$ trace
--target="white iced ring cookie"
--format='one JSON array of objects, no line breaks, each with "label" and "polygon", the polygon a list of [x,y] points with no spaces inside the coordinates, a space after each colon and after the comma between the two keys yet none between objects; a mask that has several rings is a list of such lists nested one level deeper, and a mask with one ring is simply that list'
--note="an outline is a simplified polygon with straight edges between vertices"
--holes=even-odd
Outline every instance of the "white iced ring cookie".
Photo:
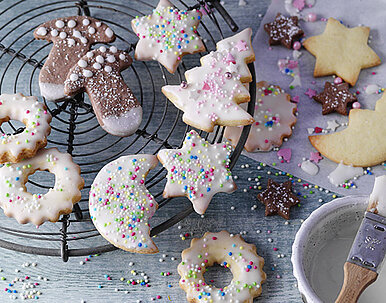
[{"label": "white iced ring cookie", "polygon": [[26,125],[24,131],[15,135],[0,134],[0,163],[9,162],[18,162],[25,158],[33,157],[39,149],[46,146],[47,142],[47,136],[50,134],[51,128],[49,124],[51,121],[51,116],[48,112],[44,104],[38,102],[36,97],[32,96],[25,96],[20,93],[16,94],[4,94],[0,95],[0,124],[10,120],[17,120],[22,122]]},{"label": "white iced ring cookie", "polygon": [[[261,285],[266,280],[266,275],[262,269],[264,264],[264,259],[257,255],[255,246],[247,243],[242,239],[240,235],[232,236],[226,231],[222,231],[218,233],[206,232],[202,238],[192,240],[190,248],[186,249],[182,252],[182,261],[178,267],[178,271],[181,277],[179,284],[186,291],[188,302],[204,302],[208,303],[223,302],[253,303],[253,298],[260,295],[262,290]],[[206,268],[212,266],[215,262],[223,266],[229,268],[233,275],[233,279],[229,285],[223,288],[218,288],[205,282],[204,275]]]},{"label": "white iced ring cookie", "polygon": [[[46,221],[56,222],[61,214],[68,214],[72,212],[73,204],[80,200],[81,196],[80,189],[83,189],[84,181],[80,174],[80,169],[78,165],[73,162],[70,154],[60,152],[55,148],[40,150],[33,158],[24,160],[19,163],[6,163],[0,170],[0,205],[4,212],[9,217],[14,217],[18,222],[22,224],[30,222],[36,225],[40,225]],[[26,190],[25,184],[28,180],[28,176],[32,175],[36,170],[47,171],[55,175],[55,185],[45,194],[32,194]]]}]

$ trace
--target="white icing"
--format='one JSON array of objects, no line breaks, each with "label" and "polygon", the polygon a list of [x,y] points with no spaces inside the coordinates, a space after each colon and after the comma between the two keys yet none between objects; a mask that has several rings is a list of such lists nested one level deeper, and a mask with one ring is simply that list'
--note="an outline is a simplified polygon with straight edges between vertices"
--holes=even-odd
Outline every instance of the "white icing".
[{"label": "white icing", "polygon": [[116,160],[109,163],[100,170],[93,183],[90,190],[89,206],[90,214],[92,221],[102,236],[114,245],[128,251],[146,253],[155,253],[159,251],[151,239],[149,234],[150,230],[148,221],[154,214],[158,206],[157,202],[144,185],[146,176],[150,170],[156,167],[158,163],[157,158],[153,155],[138,155],[123,156]]},{"label": "white icing", "polygon": [[328,176],[330,183],[336,186],[338,186],[346,181],[359,176],[363,175],[363,169],[360,167],[356,167],[344,165],[343,163],[339,163],[335,170],[331,172]]},{"label": "white icing", "polygon": [[59,100],[65,98],[66,96],[64,93],[64,85],[62,84],[55,84],[44,82],[40,82],[39,80],[39,86],[41,95],[48,100]]},{"label": "white icing", "polygon": [[105,46],[102,46],[99,48],[100,52],[105,53],[107,50]]},{"label": "white icing", "polygon": [[81,37],[82,39],[82,36],[80,32],[81,31],[75,30],[73,32],[73,36],[80,39]]},{"label": "white icing", "polygon": [[114,63],[115,61],[115,57],[111,55],[107,56],[107,60],[106,58],[107,62],[111,63]]},{"label": "white icing", "polygon": [[95,24],[97,25],[95,26],[99,28],[100,27],[102,23],[100,22],[96,22]]},{"label": "white icing", "polygon": [[65,24],[62,20],[58,20],[55,22],[55,26],[58,28],[62,28],[66,25]]},{"label": "white icing", "polygon": [[77,24],[76,21],[73,20],[69,20],[67,24],[69,28],[74,28],[76,25]]},{"label": "white icing", "polygon": [[168,170],[167,179],[167,183],[164,190],[164,197],[186,196],[191,201],[196,212],[202,215],[206,210],[212,197],[219,192],[225,192],[229,193],[235,190],[236,186],[232,179],[231,173],[228,167],[230,159],[229,159],[232,148],[228,142],[224,143],[211,144],[200,137],[195,130],[188,132],[181,149],[164,149],[159,151],[157,155],[164,167]]},{"label": "white icing", "polygon": [[112,71],[112,67],[110,66],[106,66],[105,65],[104,70],[109,73]]},{"label": "white icing", "polygon": [[126,59],[124,58],[126,58],[124,54],[120,54],[119,57],[119,59],[124,60]]},{"label": "white icing", "polygon": [[81,59],[81,60],[78,61],[78,66],[83,68],[87,66],[87,62],[86,61]]},{"label": "white icing", "polygon": [[[182,252],[182,261],[178,266],[178,271],[181,277],[180,284],[187,294],[187,300],[190,302],[210,302],[214,303],[221,302],[252,302],[254,297],[260,295],[262,289],[261,285],[265,280],[266,276],[262,269],[264,262],[263,258],[257,255],[254,246],[245,242],[239,235],[231,236],[226,230],[219,233],[206,233],[202,238],[193,240],[190,247]],[[212,285],[205,282],[204,275],[206,268],[211,266],[216,262],[224,267],[224,261],[231,270],[234,276],[229,285],[220,289]]]},{"label": "white icing", "polygon": [[44,27],[39,27],[37,31],[35,32],[39,35],[42,36],[46,36],[47,34],[47,29]]},{"label": "white icing", "polygon": [[94,68],[98,70],[101,69],[101,64],[97,63],[94,63],[93,65],[93,69]]},{"label": "white icing", "polygon": [[69,46],[74,46],[76,42],[75,41],[75,40],[71,38],[67,40]]},{"label": "white icing", "polygon": [[67,37],[67,33],[65,32],[60,32],[59,36],[61,39],[65,39]]},{"label": "white icing", "polygon": [[86,44],[88,43],[88,39],[84,37],[81,37],[80,39],[81,43]]},{"label": "white icing", "polygon": [[93,73],[89,70],[84,69],[83,71],[83,75],[88,78],[93,76]]},{"label": "white icing", "polygon": [[77,74],[71,74],[70,76],[70,80],[73,81],[77,81],[79,77],[78,76]]},{"label": "white icing", "polygon": [[96,58],[96,62],[100,63],[101,64],[105,63],[104,62],[104,58],[100,55],[99,54]]},{"label": "white icing", "polygon": [[91,22],[87,19],[83,19],[82,23],[84,26],[88,26],[90,23]]},{"label": "white icing", "polygon": [[[254,56],[253,50],[250,43],[252,29],[246,29],[241,32],[229,38],[223,40],[217,43],[217,51],[209,54],[201,58],[201,62],[202,66],[191,69],[184,73],[188,84],[186,88],[183,88],[179,85],[167,85],[162,88],[163,93],[180,109],[184,111],[183,119],[185,123],[192,125],[206,131],[212,131],[215,124],[228,125],[243,125],[250,124],[254,119],[235,102],[235,98],[249,100],[249,92],[240,80],[247,78],[249,81],[250,75],[249,70],[245,61]],[[231,64],[234,59],[238,68],[238,73],[229,74],[232,77],[226,77],[229,72],[225,69]],[[229,54],[234,58],[229,60]]]},{"label": "white icing", "polygon": [[309,160],[306,160],[301,163],[301,169],[308,174],[313,176],[317,174],[319,170],[319,167],[314,163]]},{"label": "white icing", "polygon": [[105,31],[106,36],[110,38],[114,35],[114,33],[108,26]]},{"label": "white icing", "polygon": [[94,27],[89,27],[88,30],[89,34],[95,34],[96,31]]},{"label": "white icing", "polygon": [[115,53],[117,52],[117,48],[115,46],[111,46],[110,48],[110,52],[114,54]]},{"label": "white icing", "polygon": [[59,33],[58,32],[56,29],[52,29],[54,30],[51,30],[51,35],[54,37],[58,36]]},{"label": "white icing", "polygon": [[[131,21],[132,28],[139,38],[135,52],[135,56],[137,60],[145,61],[150,60],[158,60],[169,72],[174,73],[183,55],[195,53],[204,50],[204,46],[200,38],[197,34],[196,29],[200,21],[201,14],[198,10],[186,11],[181,11],[176,8],[167,0],[161,0],[152,14],[147,16],[137,17]],[[166,19],[171,22],[165,22]]]},{"label": "white icing", "polygon": [[375,212],[384,217],[386,217],[386,175],[382,176],[376,177],[375,180],[373,190],[369,198],[369,206],[372,206],[371,212]]},{"label": "white icing", "polygon": [[[6,164],[0,168],[0,205],[3,209],[5,214],[10,217],[14,217],[19,223],[26,223],[30,222],[36,225],[39,225],[48,220],[53,221],[57,221],[60,214],[67,214],[71,212],[74,203],[80,200],[81,196],[80,190],[83,186],[84,182],[80,175],[80,171],[79,166],[74,163],[70,155],[66,153],[61,153],[54,147],[49,149],[41,149],[34,157],[15,164]],[[55,175],[55,185],[45,194],[32,194],[26,191],[24,184],[28,181],[28,176],[34,173],[37,170],[47,170]]]},{"label": "white icing", "polygon": [[379,89],[380,89],[378,85],[374,84],[371,84],[367,86],[365,90],[366,94],[374,94],[378,93]]},{"label": "white icing", "polygon": [[41,147],[46,138],[49,134],[51,129],[49,124],[51,120],[51,116],[47,111],[44,105],[38,102],[37,98],[32,96],[24,96],[20,93],[16,94],[4,94],[0,95],[0,121],[8,117],[12,120],[24,121],[25,125],[25,130],[18,134],[14,135],[0,134],[0,156],[8,152],[12,158],[16,158],[20,161],[20,155],[26,150],[32,151],[36,150],[37,146]]},{"label": "white icing", "polygon": [[113,116],[109,116],[102,118],[102,121],[104,129],[111,134],[117,136],[128,136],[133,134],[139,127],[142,121],[142,107],[138,106],[132,108],[126,113],[117,117]]},{"label": "white icing", "polygon": [[92,51],[88,51],[90,52],[87,52],[86,56],[89,58],[92,58],[94,54]]}]

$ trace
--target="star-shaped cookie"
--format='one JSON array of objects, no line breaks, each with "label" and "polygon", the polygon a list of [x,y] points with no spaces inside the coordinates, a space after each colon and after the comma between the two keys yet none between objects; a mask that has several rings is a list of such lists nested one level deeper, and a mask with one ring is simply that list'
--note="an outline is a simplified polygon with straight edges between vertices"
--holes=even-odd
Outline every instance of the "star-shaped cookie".
[{"label": "star-shaped cookie", "polygon": [[229,168],[231,147],[228,142],[225,143],[211,144],[200,137],[196,131],[192,130],[187,133],[184,143],[181,149],[164,149],[160,151],[157,156],[160,161],[168,171],[166,184],[163,195],[165,198],[181,196],[186,196],[193,204],[194,210],[201,215],[205,212],[213,196],[219,192],[225,192],[230,193],[236,190],[236,186],[232,179],[231,173]]},{"label": "star-shaped cookie", "polygon": [[140,40],[138,41],[135,52],[135,59],[140,61],[157,60],[171,73],[175,72],[184,55],[205,51],[205,47],[197,32],[197,27],[200,22],[202,14],[199,10],[194,9],[191,11],[179,10],[175,7],[167,0],[161,0],[151,15],[134,18],[131,23],[132,28]]},{"label": "star-shaped cookie", "polygon": [[347,83],[333,84],[335,83],[326,82],[323,92],[313,97],[314,100],[322,104],[322,114],[325,115],[334,112],[334,111],[342,115],[347,115],[347,105],[358,100],[349,90],[349,86]]},{"label": "star-shaped cookie", "polygon": [[253,123],[253,117],[238,105],[250,101],[249,91],[242,83],[250,82],[252,78],[249,70],[247,64],[253,62],[255,58],[251,43],[251,38],[252,30],[248,28],[233,36],[217,42],[217,50],[201,58],[201,66],[189,70],[185,72],[186,82],[181,83],[181,85],[169,85],[162,87],[163,94],[178,108],[184,112],[183,119],[185,123],[202,130],[209,132],[213,131],[215,125],[236,126],[247,125]]},{"label": "star-shaped cookie", "polygon": [[267,189],[262,192],[258,194],[257,198],[266,206],[265,215],[268,216],[277,214],[284,218],[288,220],[290,215],[290,207],[294,206],[300,202],[299,198],[296,197],[292,192],[292,184],[290,180],[281,184],[276,183],[272,179],[268,179]]},{"label": "star-shaped cookie", "polygon": [[347,28],[338,21],[333,18],[329,18],[325,30],[321,35],[310,37],[303,42],[303,46],[312,54],[316,57],[316,62],[314,72],[314,77],[326,76],[335,74],[354,87],[361,69],[379,65],[382,62],[378,56],[367,44],[370,28],[361,26],[353,28]]},{"label": "star-shaped cookie", "polygon": [[290,49],[292,48],[293,42],[301,38],[304,33],[302,29],[298,27],[298,17],[295,16],[289,17],[284,16],[278,13],[273,22],[264,25],[264,29],[269,35],[269,45],[277,45],[281,44],[286,47]]}]

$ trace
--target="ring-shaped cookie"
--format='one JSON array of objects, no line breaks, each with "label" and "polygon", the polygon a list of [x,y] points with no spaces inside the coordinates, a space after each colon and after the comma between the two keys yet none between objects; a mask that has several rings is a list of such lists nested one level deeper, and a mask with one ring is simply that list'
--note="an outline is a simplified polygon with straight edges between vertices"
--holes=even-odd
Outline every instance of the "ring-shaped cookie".
[{"label": "ring-shaped cookie", "polygon": [[[254,298],[260,295],[262,290],[261,285],[266,280],[266,275],[263,271],[264,259],[257,255],[255,246],[247,243],[242,239],[240,235],[232,236],[226,231],[222,231],[218,233],[206,232],[202,238],[192,240],[190,248],[186,249],[182,252],[182,261],[177,268],[181,278],[179,283],[181,288],[185,290],[189,302],[204,302],[208,303],[223,302],[229,302],[252,303]],[[205,282],[204,275],[206,268],[212,266],[215,262],[223,266],[229,268],[233,275],[233,279],[229,285],[223,288],[218,288]]]},{"label": "ring-shaped cookie", "polygon": [[[24,160],[19,163],[6,163],[0,169],[0,205],[4,212],[9,217],[14,217],[18,222],[22,224],[30,222],[36,225],[39,225],[46,221],[57,222],[60,215],[71,213],[74,204],[80,200],[81,196],[80,189],[83,189],[84,181],[80,174],[80,169],[78,165],[73,162],[70,154],[60,152],[55,148],[41,150],[32,158]],[[45,194],[33,194],[27,191],[25,185],[28,180],[28,176],[34,174],[36,170],[47,171],[55,175],[55,185]]]},{"label": "ring-shaped cookie", "polygon": [[0,163],[9,162],[16,163],[25,158],[33,157],[39,149],[45,147],[47,143],[47,137],[50,133],[51,129],[50,124],[52,118],[51,117],[43,103],[38,102],[36,97],[32,96],[25,96],[20,93],[16,94],[4,94],[0,95],[0,124],[12,120],[17,120],[22,122],[26,125],[24,131],[15,135],[0,134]]}]

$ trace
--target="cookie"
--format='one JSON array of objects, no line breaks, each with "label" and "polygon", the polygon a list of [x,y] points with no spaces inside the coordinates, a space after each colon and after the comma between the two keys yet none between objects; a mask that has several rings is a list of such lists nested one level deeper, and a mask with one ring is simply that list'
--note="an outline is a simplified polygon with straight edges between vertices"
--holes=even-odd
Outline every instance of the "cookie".
[{"label": "cookie", "polygon": [[354,86],[358,78],[361,69],[376,66],[382,63],[378,56],[367,44],[370,28],[361,26],[353,28],[348,28],[333,18],[329,18],[324,32],[320,35],[308,38],[303,42],[303,46],[313,55],[317,58],[314,71],[314,77],[326,76],[335,74],[351,85]]},{"label": "cookie", "polygon": [[223,40],[217,43],[217,51],[211,53],[201,58],[201,67],[196,67],[185,72],[186,82],[184,81],[179,85],[169,85],[162,87],[162,91],[167,98],[178,108],[184,112],[183,117],[183,121],[187,124],[199,129],[209,132],[213,131],[215,125],[232,126],[248,125],[254,122],[252,116],[239,106],[240,103],[248,102],[250,99],[249,91],[242,84],[252,80],[247,64],[253,62],[255,57],[251,44],[251,38],[252,30],[248,28],[232,37]]},{"label": "cookie", "polygon": [[93,44],[98,43],[109,43],[115,41],[115,36],[112,30],[105,24],[93,18],[86,16],[72,16],[51,20],[40,25],[34,32],[34,38],[45,40],[52,42],[53,46],[39,74],[39,85],[42,96],[49,100],[58,101],[66,97],[64,93],[64,82],[69,71],[78,61],[78,60],[88,52]]},{"label": "cookie", "polygon": [[157,155],[159,160],[168,171],[167,176],[167,182],[163,194],[165,198],[181,196],[186,196],[193,204],[194,210],[200,214],[204,214],[212,198],[216,193],[221,192],[231,193],[236,190],[236,185],[233,181],[229,167],[231,150],[232,149],[229,143],[223,143],[211,144],[200,137],[196,131],[192,130],[186,134],[186,136],[181,149],[164,149],[159,151]]},{"label": "cookie", "polygon": [[284,219],[289,220],[290,214],[290,207],[297,205],[300,201],[298,197],[292,193],[292,184],[290,180],[281,184],[276,183],[272,179],[268,179],[267,189],[257,195],[258,200],[265,205],[265,215],[269,216],[277,214],[284,218]]},{"label": "cookie", "polygon": [[[226,231],[222,231],[217,233],[206,232],[202,238],[198,239],[193,239],[189,248],[185,249],[182,253],[182,261],[178,266],[178,272],[181,277],[179,283],[180,287],[186,292],[188,302],[230,302],[251,303],[253,299],[261,294],[262,290],[261,285],[266,281],[266,275],[263,269],[264,263],[264,259],[257,254],[255,245],[246,243],[240,235],[231,235]],[[229,285],[222,288],[218,288],[206,282],[204,276],[207,268],[212,266],[216,263],[230,269],[233,277]]]},{"label": "cookie", "polygon": [[347,128],[342,131],[326,135],[321,135],[309,136],[310,143],[324,156],[337,163],[344,162],[342,164],[363,167],[367,167],[376,165],[386,161],[386,96],[384,93],[382,98],[377,101],[374,111],[366,109],[351,109],[349,115],[349,120]]},{"label": "cookie", "polygon": [[146,254],[153,253],[157,253],[158,249],[150,237],[150,226],[148,221],[154,214],[158,207],[157,203],[145,186],[145,179],[149,171],[157,166],[158,162],[157,157],[153,155],[138,154],[138,155],[123,156],[109,163],[100,170],[91,187],[89,199],[89,210],[92,221],[97,229],[105,239],[115,246],[127,251]]},{"label": "cookie", "polygon": [[171,73],[175,72],[183,56],[187,54],[192,54],[205,51],[205,47],[197,32],[197,26],[199,25],[202,15],[200,11],[196,9],[190,11],[184,10],[179,10],[171,3],[167,0],[160,0],[156,8],[151,15],[141,17],[137,16],[130,22],[133,30],[139,38],[135,51],[135,59],[142,61],[156,60],[166,68]]},{"label": "cookie", "polygon": [[88,94],[96,116],[101,127],[107,132],[113,135],[123,137],[131,135],[139,128],[142,120],[142,108],[134,95],[123,79],[120,73],[131,65],[132,59],[126,52],[118,50],[113,46],[108,49],[102,45],[100,48],[89,52],[79,60],[75,66],[71,68],[65,81],[64,91],[66,95],[73,96],[84,91]]},{"label": "cookie", "polygon": [[17,120],[23,122],[25,125],[25,129],[20,133],[14,135],[8,134],[0,134],[0,163],[9,162],[15,163],[20,161],[25,158],[30,158],[34,156],[39,149],[45,147],[47,143],[47,137],[51,131],[50,123],[52,118],[44,104],[39,102],[37,98],[33,96],[25,96],[20,93],[16,94],[4,94],[0,95],[0,124],[10,120]]},{"label": "cookie", "polygon": [[337,84],[328,82],[325,82],[324,90],[320,94],[313,96],[314,100],[322,104],[322,114],[325,115],[334,112],[336,112],[342,115],[347,115],[347,108],[348,104],[352,103],[357,101],[357,97],[352,94],[349,90],[349,85],[346,83],[341,83]]},{"label": "cookie", "polygon": [[[264,151],[268,151],[275,147],[280,147],[285,137],[291,136],[292,132],[292,128],[295,124],[297,120],[295,114],[297,108],[296,104],[290,102],[290,95],[285,93],[279,86],[271,85],[264,81],[257,83],[256,101],[253,119],[256,121],[252,124],[251,129],[244,147],[249,152]],[[243,127],[226,127],[224,135],[235,147],[238,143]]]},{"label": "cookie", "polygon": [[281,15],[281,13],[278,13],[273,22],[268,23],[264,25],[264,30],[268,33],[269,37],[269,45],[282,45],[290,49],[292,48],[294,42],[300,39],[304,34],[303,30],[298,26],[298,17],[294,16],[288,17]]},{"label": "cookie", "polygon": [[[70,214],[74,204],[81,199],[81,190],[84,185],[84,181],[80,174],[80,169],[78,165],[73,162],[70,154],[60,152],[55,148],[42,149],[32,158],[24,160],[19,163],[6,163],[0,169],[0,205],[6,216],[15,218],[20,224],[31,223],[38,226],[46,221],[57,222],[61,214]],[[55,175],[55,185],[45,194],[32,194],[26,190],[25,185],[30,175],[34,174],[36,170],[47,171]]]}]

